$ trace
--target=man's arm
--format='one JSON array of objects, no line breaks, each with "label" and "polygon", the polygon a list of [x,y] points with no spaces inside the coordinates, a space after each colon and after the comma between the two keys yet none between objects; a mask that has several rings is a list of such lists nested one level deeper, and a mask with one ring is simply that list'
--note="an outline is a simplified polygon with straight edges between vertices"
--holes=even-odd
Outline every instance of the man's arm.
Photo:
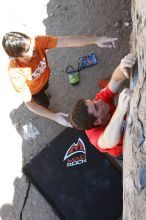
[{"label": "man's arm", "polygon": [[24,102],[30,111],[31,111],[39,115],[50,119],[55,121],[56,122],[60,124],[68,127],[72,127],[72,125],[64,118],[68,116],[68,114],[65,114],[61,112],[55,113],[50,110],[49,110],[38,104],[34,101],[30,92],[29,89],[24,90],[21,94],[20,94]]},{"label": "man's arm", "polygon": [[121,93],[119,97],[118,105],[116,110],[113,115],[103,134],[99,139],[98,142],[99,147],[105,149],[111,148],[117,145],[118,144],[121,137],[121,128],[123,121],[124,117],[128,110],[131,97],[132,93],[129,89],[124,89]]},{"label": "man's arm", "polygon": [[[129,103],[131,96],[130,90],[126,89],[120,94],[119,99],[118,105],[116,110],[104,132],[101,136],[98,141],[98,144],[102,149],[111,148],[117,145],[120,139],[121,135],[121,131],[120,131],[123,120],[126,113],[128,109]],[[109,83],[109,87],[112,92],[116,93],[119,89],[122,83],[128,78],[130,78],[131,72],[132,74],[132,69],[136,61],[136,59],[134,55],[133,54],[129,54],[123,58],[120,63],[120,64],[115,70],[112,75],[111,79]]]},{"label": "man's arm", "polygon": [[57,46],[55,47],[80,47],[84,46],[91,45],[95,44],[100,47],[105,47],[110,48],[115,47],[115,43],[118,38],[102,37],[98,37],[91,35],[85,35],[81,36],[79,35],[76,35],[72,36],[68,36],[62,37],[58,37]]},{"label": "man's arm", "polygon": [[130,78],[130,76],[132,73],[132,69],[136,61],[136,59],[134,55],[133,54],[129,54],[123,58],[120,63],[120,64],[115,70],[112,75],[111,79],[109,83],[109,87],[112,92],[116,93],[119,89],[121,85],[125,80]]}]

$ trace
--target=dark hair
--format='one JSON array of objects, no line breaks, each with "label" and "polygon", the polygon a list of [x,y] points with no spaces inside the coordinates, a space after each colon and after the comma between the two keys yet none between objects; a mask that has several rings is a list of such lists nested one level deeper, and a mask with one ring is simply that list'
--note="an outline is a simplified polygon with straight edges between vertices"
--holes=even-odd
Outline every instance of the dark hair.
[{"label": "dark hair", "polygon": [[6,33],[4,37],[3,36],[2,44],[5,51],[10,58],[16,58],[20,56],[25,50],[26,40],[31,38],[28,37],[28,36],[22,33],[18,32],[8,32],[10,33]]},{"label": "dark hair", "polygon": [[79,99],[73,108],[72,111],[70,115],[71,122],[74,127],[80,130],[88,130],[93,128],[94,126],[95,128],[94,123],[96,119],[94,116],[88,113],[88,108],[86,104],[84,99],[81,99],[80,101]]}]

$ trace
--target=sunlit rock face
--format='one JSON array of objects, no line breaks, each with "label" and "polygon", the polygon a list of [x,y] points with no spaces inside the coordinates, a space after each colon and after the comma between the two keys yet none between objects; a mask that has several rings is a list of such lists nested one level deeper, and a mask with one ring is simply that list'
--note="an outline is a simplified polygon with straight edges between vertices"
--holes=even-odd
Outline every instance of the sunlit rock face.
[{"label": "sunlit rock face", "polygon": [[132,0],[132,6],[131,13],[132,11],[133,30],[131,36],[131,52],[135,53],[137,57],[138,61],[138,67],[135,71],[135,75],[137,76],[137,82],[134,88],[134,91],[130,106],[130,110],[127,122],[127,127],[125,137],[124,151],[123,180],[124,191],[123,196],[123,219],[126,220],[138,220],[136,219],[145,220],[146,218],[146,138],[146,89],[146,0]]}]

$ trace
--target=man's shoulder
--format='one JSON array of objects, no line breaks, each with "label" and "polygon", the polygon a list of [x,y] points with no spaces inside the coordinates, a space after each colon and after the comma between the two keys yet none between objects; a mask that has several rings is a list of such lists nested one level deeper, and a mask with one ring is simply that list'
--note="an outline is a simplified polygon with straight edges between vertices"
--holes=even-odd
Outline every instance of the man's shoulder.
[{"label": "man's shoulder", "polygon": [[11,60],[8,65],[8,74],[9,76],[13,76],[16,72],[17,68],[18,68],[15,60]]},{"label": "man's shoulder", "polygon": [[105,127],[95,127],[89,130],[85,130],[85,132],[87,136],[88,137],[90,142],[91,142],[91,144],[97,148],[99,148],[98,144],[97,144],[100,137],[103,133],[105,129]]},{"label": "man's shoulder", "polygon": [[9,69],[17,67],[17,64],[15,59],[10,59],[8,66],[8,70]]},{"label": "man's shoulder", "polygon": [[18,65],[15,61],[10,61],[9,65],[8,66],[8,74],[9,78],[15,78],[19,77],[24,78],[25,74],[25,69],[24,67],[22,71],[22,67]]},{"label": "man's shoulder", "polygon": [[110,90],[108,84],[106,87],[96,94],[95,99],[96,100],[102,99],[106,101],[106,100],[110,100],[115,98],[114,97],[118,94],[116,93],[114,93]]},{"label": "man's shoulder", "polygon": [[95,127],[89,130],[85,130],[86,135],[90,138],[92,138],[92,137],[97,135],[101,135],[101,132],[102,134],[105,129],[105,126],[100,127],[102,126],[99,127]]},{"label": "man's shoulder", "polygon": [[32,36],[32,40],[34,40],[37,44],[37,42],[40,43],[44,43],[46,40],[46,42],[50,41],[54,41],[54,40],[58,39],[58,37],[51,35],[37,35],[33,37]]},{"label": "man's shoulder", "polygon": [[51,35],[37,35],[39,36],[35,36],[35,44],[36,48],[39,48],[37,49],[41,48],[45,50],[48,49],[54,48],[58,45],[57,44],[58,37]]}]

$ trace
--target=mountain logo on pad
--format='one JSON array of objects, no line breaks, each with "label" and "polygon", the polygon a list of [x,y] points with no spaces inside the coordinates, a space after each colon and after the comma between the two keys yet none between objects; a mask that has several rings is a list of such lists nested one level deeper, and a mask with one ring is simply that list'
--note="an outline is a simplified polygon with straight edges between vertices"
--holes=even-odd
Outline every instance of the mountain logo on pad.
[{"label": "mountain logo on pad", "polygon": [[82,139],[80,137],[77,142],[78,143],[73,143],[69,148],[66,153],[64,157],[64,162],[66,159],[67,163],[67,167],[69,167],[79,165],[87,162],[86,157],[86,150],[85,145]]}]

